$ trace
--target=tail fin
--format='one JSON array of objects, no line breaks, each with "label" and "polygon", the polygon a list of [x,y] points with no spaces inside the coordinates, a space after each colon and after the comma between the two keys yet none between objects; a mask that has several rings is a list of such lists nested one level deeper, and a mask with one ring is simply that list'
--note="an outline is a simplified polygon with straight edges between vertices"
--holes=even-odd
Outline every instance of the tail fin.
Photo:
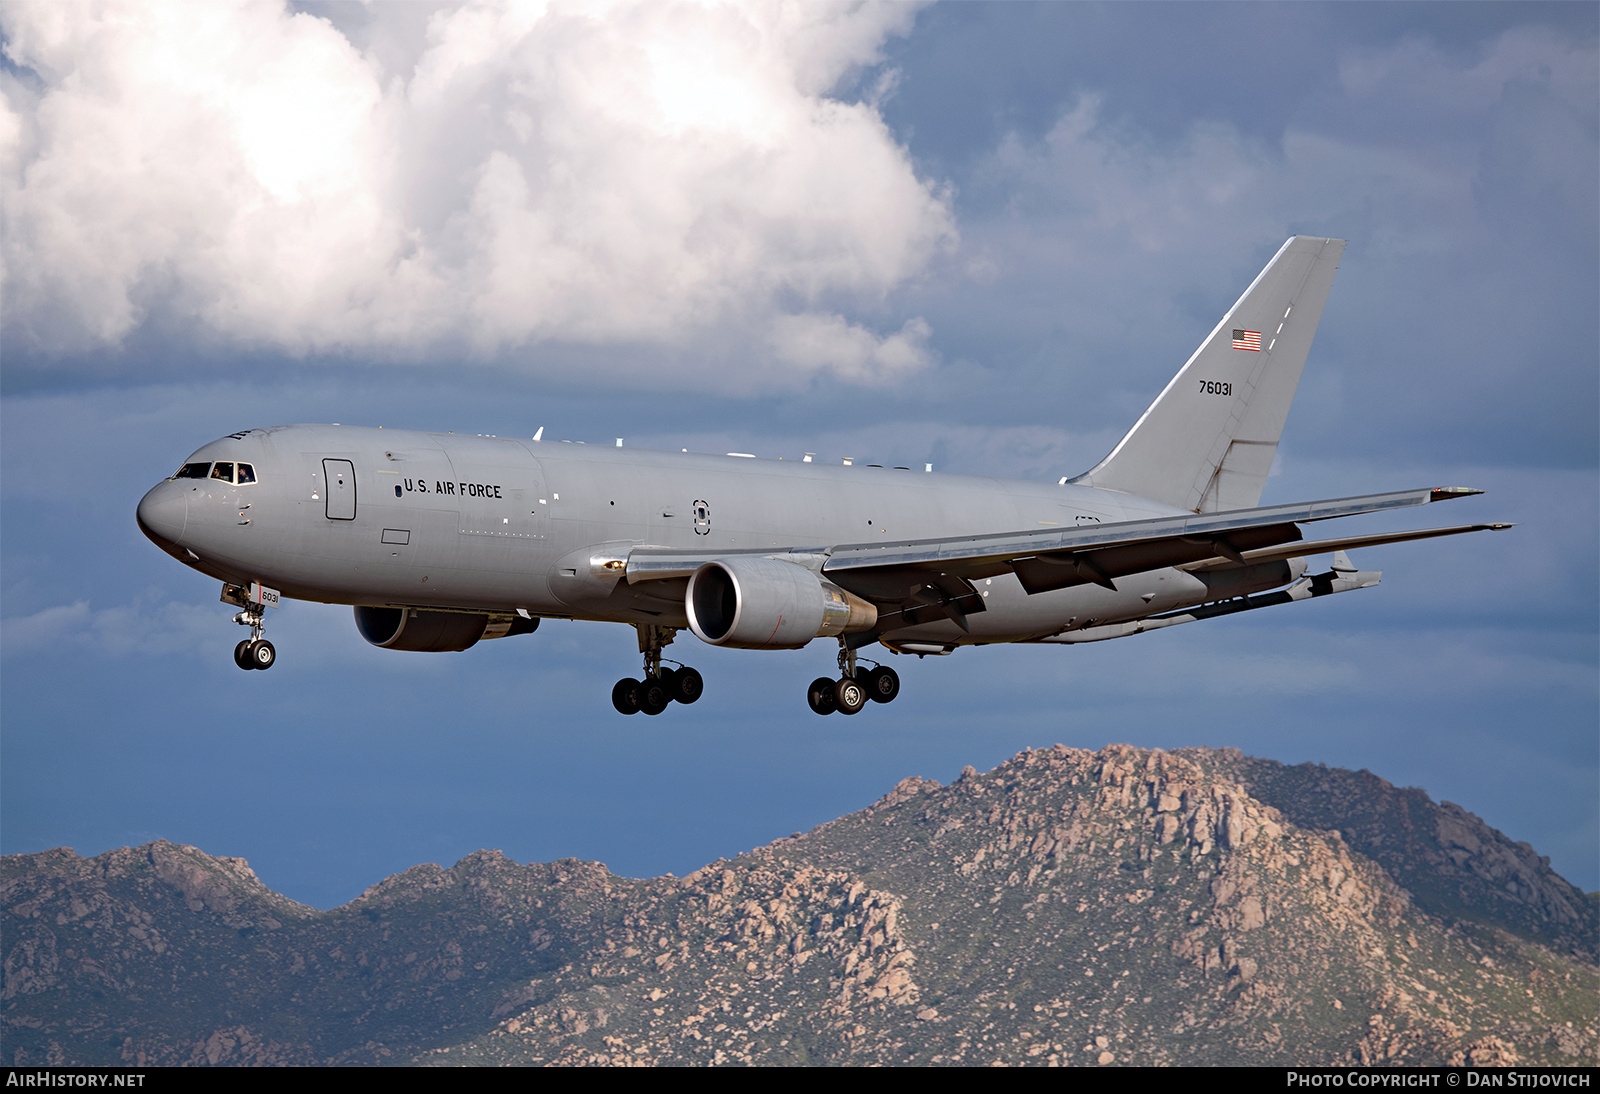
[{"label": "tail fin", "polygon": [[1341,240],[1297,236],[1289,239],[1118,445],[1097,466],[1070,481],[1095,487],[1114,489],[1200,513],[1257,506],[1345,243]]}]

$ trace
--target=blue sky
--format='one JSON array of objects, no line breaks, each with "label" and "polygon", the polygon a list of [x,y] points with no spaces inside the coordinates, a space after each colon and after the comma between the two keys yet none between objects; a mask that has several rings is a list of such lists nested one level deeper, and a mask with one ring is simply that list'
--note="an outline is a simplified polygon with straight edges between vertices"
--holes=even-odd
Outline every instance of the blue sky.
[{"label": "blue sky", "polygon": [[[87,855],[160,837],[247,859],[273,888],[324,908],[405,867],[496,847],[522,862],[577,855],[633,876],[681,873],[867,804],[909,773],[947,780],[1035,745],[1229,746],[1278,760],[1359,767],[1461,804],[1542,853],[1585,890],[1600,887],[1600,653],[1597,10],[1592,4],[718,6],[281,5],[0,8],[3,310],[0,314],[0,845],[8,853],[68,845]],[[981,648],[897,666],[902,698],[852,719],[813,716],[802,689],[833,664],[829,645],[773,654],[716,650],[684,634],[671,650],[706,674],[706,698],[652,720],[610,711],[609,684],[638,667],[631,631],[568,621],[452,656],[391,653],[363,643],[346,608],[290,603],[270,620],[278,666],[243,675],[230,662],[237,631],[212,582],[171,562],[133,524],[136,500],[201,443],[249,425],[322,421],[674,448],[868,460],[1046,480],[1084,470],[1107,451],[1290,233],[1349,240],[1264,503],[1431,485],[1476,485],[1488,493],[1427,514],[1441,522],[1516,520],[1516,530],[1357,552],[1384,584],[1352,595],[1079,648]]]}]

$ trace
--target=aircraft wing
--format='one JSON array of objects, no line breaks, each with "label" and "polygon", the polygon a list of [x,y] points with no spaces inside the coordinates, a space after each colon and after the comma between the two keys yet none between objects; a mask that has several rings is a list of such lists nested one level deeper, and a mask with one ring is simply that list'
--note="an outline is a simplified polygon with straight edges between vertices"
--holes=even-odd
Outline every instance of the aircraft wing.
[{"label": "aircraft wing", "polygon": [[1298,524],[1411,507],[1483,492],[1469,488],[1435,488],[1205,514],[1190,514],[1070,528],[1055,527],[996,534],[797,548],[711,552],[637,547],[626,556],[626,579],[630,583],[686,577],[704,562],[734,554],[755,554],[786,559],[815,570],[851,592],[884,605],[903,604],[907,623],[924,614],[958,617],[985,610],[970,581],[1014,572],[1029,594],[1094,582],[1113,589],[1115,577],[1173,566],[1201,569],[1244,564],[1415,538],[1502,527],[1507,525],[1477,525],[1304,543]]},{"label": "aircraft wing", "polygon": [[[1460,534],[1483,530],[1503,530],[1515,526],[1507,523],[1490,523],[1416,530],[1295,543],[1243,552],[1244,563],[1249,564],[1322,554],[1373,546]],[[1235,561],[1218,556],[1208,560],[1180,565],[1180,569],[1193,573],[1222,569],[1238,565]]]},{"label": "aircraft wing", "polygon": [[1036,593],[1094,582],[1112,589],[1115,577],[1220,558],[1240,565],[1252,560],[1245,553],[1280,548],[1275,558],[1302,552],[1285,547],[1303,540],[1298,524],[1360,514],[1400,509],[1482,492],[1468,488],[1435,488],[1213,513],[1176,516],[1078,527],[912,541],[842,545],[832,549],[822,571],[832,581],[864,597],[887,596],[905,581],[936,574],[969,580],[1014,572],[1027,592]]}]

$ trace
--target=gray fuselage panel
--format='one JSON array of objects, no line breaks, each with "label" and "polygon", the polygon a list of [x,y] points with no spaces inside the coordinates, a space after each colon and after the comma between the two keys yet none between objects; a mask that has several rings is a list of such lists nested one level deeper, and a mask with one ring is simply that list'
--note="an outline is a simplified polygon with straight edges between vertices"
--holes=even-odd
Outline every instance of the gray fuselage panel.
[{"label": "gray fuselage panel", "polygon": [[[257,481],[242,485],[176,478],[156,489],[182,495],[187,512],[181,541],[192,566],[229,582],[269,584],[289,597],[337,603],[448,608],[684,626],[683,580],[640,584],[595,579],[589,568],[594,553],[647,545],[715,554],[1019,531],[1172,515],[1176,510],[1128,495],[1093,488],[876,468],[335,426],[291,426],[238,433],[200,448],[188,460],[250,462]],[[947,619],[903,629],[899,637],[953,643],[1023,640],[1200,601],[1205,584],[1178,570],[1164,570],[1119,581],[1117,591],[1085,586],[1029,596],[1010,574],[980,583],[987,611],[969,616],[967,631]],[[352,511],[330,518],[328,467],[344,466],[354,475]]]}]

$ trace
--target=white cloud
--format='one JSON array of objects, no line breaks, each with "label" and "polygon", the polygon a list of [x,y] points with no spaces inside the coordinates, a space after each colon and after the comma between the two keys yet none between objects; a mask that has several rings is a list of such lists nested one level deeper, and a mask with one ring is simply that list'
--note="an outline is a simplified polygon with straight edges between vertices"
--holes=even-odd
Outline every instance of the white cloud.
[{"label": "white cloud", "polygon": [[779,360],[798,367],[803,373],[830,371],[844,379],[859,382],[886,382],[926,367],[930,359],[926,344],[932,329],[921,316],[908,320],[899,332],[882,338],[860,326],[849,323],[839,315],[806,314],[781,317],[774,323],[772,341],[774,353]]},{"label": "white cloud", "polygon": [[[227,665],[235,643],[250,636],[245,628],[231,624],[234,607],[215,601],[196,604],[167,600],[152,591],[125,603],[95,609],[88,600],[46,608],[31,614],[0,620],[0,656],[9,662],[41,655],[57,659],[77,653],[92,659],[190,655],[211,666]],[[412,673],[437,671],[445,659],[401,656],[372,648],[359,639],[348,607],[295,603],[290,611],[268,613],[268,637],[280,647],[280,660],[304,667],[365,663]]]},{"label": "white cloud", "polygon": [[[1313,94],[1270,136],[1225,120],[1196,119],[1171,138],[1153,136],[1091,94],[1068,104],[1047,134],[1005,138],[962,191],[979,211],[963,225],[965,280],[956,291],[982,298],[996,346],[1017,330],[1056,332],[1048,373],[1095,390],[1096,410],[1132,421],[1282,240],[1295,232],[1350,240],[1289,435],[1352,448],[1423,433],[1506,437],[1506,421],[1552,423],[1521,457],[1562,461],[1589,457],[1593,433],[1581,431],[1576,407],[1593,405],[1593,324],[1596,92],[1592,44],[1525,27],[1501,35],[1468,56],[1420,40],[1348,50],[1340,84]],[[953,346],[962,322],[949,311],[918,301]],[[1042,378],[1047,368],[1029,363],[1030,346],[1018,339],[1011,359]]]},{"label": "white cloud", "polygon": [[[1356,143],[1309,129],[1290,129],[1270,147],[1223,122],[1196,122],[1175,145],[1163,146],[1102,125],[1099,100],[1085,96],[1035,145],[1008,138],[995,153],[988,172],[998,184],[1016,187],[1012,206],[1026,211],[1003,242],[989,244],[989,251],[1023,264],[1043,260],[1084,277],[1086,289],[1121,291],[1160,254],[1167,265],[1181,261],[1180,278],[1201,285],[1215,283],[1217,259],[1238,256],[1240,242],[1273,249],[1291,231],[1332,223],[1373,207],[1402,237],[1444,239],[1449,227],[1471,217],[1471,170],[1458,162]],[[1092,294],[1083,309],[1087,318],[1102,309]],[[1060,223],[1058,231],[1040,233],[1040,224]]]},{"label": "white cloud", "polygon": [[0,648],[7,659],[75,647],[100,655],[122,657],[134,654],[154,655],[215,649],[219,644],[217,636],[218,612],[210,607],[171,602],[157,603],[147,599],[95,611],[83,600],[0,621]]},{"label": "white cloud", "polygon": [[7,657],[45,650],[60,643],[70,635],[81,633],[89,615],[88,601],[80,601],[71,604],[48,608],[28,616],[9,618],[0,623],[0,647]]},{"label": "white cloud", "polygon": [[[879,62],[883,40],[908,29],[916,9],[905,5],[686,2],[472,3],[433,11],[421,32],[406,5],[374,5],[359,45],[330,22],[267,2],[237,4],[8,5],[0,15],[9,60],[29,72],[5,80],[0,129],[7,322],[18,341],[48,355],[114,345],[162,314],[238,342],[293,352],[373,352],[402,360],[463,346],[486,358],[541,342],[681,344],[715,326],[758,344],[799,323],[830,324],[842,300],[879,301],[954,236],[947,197],[917,176],[872,104],[827,98],[844,77]],[[922,363],[925,323],[876,340],[869,365],[787,356],[785,366],[869,380]]]},{"label": "white cloud", "polygon": [[[1479,231],[1498,212],[1474,207],[1484,200],[1477,192],[1508,158],[1559,201],[1561,215],[1592,224],[1597,85],[1592,43],[1577,43],[1540,28],[1515,28],[1487,45],[1481,55],[1467,60],[1420,39],[1350,51],[1340,58],[1341,87],[1288,124],[1278,139],[1254,138],[1227,121],[1194,121],[1175,142],[1158,141],[1128,126],[1105,120],[1100,97],[1082,95],[1040,141],[1007,137],[995,151],[982,181],[1008,195],[1007,212],[1037,238],[1042,223],[1070,224],[1073,244],[1064,260],[1099,272],[1112,245],[1170,256],[1216,254],[1237,239],[1276,243],[1289,231],[1326,223],[1362,223],[1381,235],[1384,249],[1400,253],[1445,253],[1458,245],[1463,223]],[[1045,235],[1034,247],[1060,248],[1056,239]],[[1514,131],[1537,129],[1537,138]]]}]

